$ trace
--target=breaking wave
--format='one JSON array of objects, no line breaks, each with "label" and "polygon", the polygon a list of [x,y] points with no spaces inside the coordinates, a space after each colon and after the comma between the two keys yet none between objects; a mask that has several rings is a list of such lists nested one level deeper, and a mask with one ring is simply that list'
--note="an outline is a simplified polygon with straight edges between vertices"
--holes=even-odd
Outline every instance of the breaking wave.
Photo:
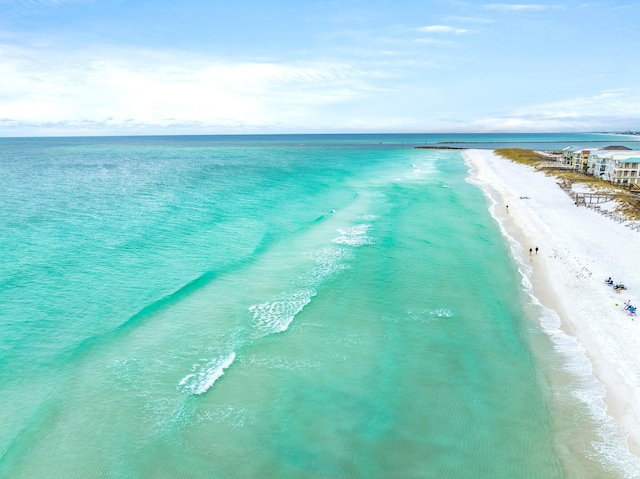
[{"label": "breaking wave", "polygon": [[359,246],[373,244],[373,239],[367,234],[372,227],[372,224],[358,224],[347,228],[338,230],[339,236],[333,240],[334,243],[352,246]]},{"label": "breaking wave", "polygon": [[273,300],[249,307],[249,311],[253,314],[254,323],[257,328],[266,333],[276,333],[286,331],[294,318],[306,305],[310,303],[312,297],[316,295],[315,289],[307,288],[291,292],[283,293],[274,298]]},{"label": "breaking wave", "polygon": [[354,258],[353,252],[344,248],[332,247],[330,248],[325,248],[315,253],[311,258],[316,262],[317,266],[311,270],[303,274],[299,277],[297,282],[301,285],[311,287],[317,286],[326,280],[332,278],[349,267],[345,262]]},{"label": "breaking wave", "polygon": [[234,351],[226,356],[220,357],[209,361],[203,365],[195,365],[192,369],[194,372],[186,376],[179,382],[178,387],[194,395],[201,395],[211,388],[216,381],[223,375],[225,370],[234,362],[236,355]]}]

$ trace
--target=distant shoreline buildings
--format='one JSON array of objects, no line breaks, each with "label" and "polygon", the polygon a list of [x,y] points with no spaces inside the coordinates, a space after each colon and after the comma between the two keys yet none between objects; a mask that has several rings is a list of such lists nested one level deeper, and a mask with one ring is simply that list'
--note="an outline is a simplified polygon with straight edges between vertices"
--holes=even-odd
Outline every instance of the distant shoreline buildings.
[{"label": "distant shoreline buildings", "polygon": [[618,135],[619,135],[640,136],[640,131],[617,131],[613,132],[598,132],[599,134]]}]

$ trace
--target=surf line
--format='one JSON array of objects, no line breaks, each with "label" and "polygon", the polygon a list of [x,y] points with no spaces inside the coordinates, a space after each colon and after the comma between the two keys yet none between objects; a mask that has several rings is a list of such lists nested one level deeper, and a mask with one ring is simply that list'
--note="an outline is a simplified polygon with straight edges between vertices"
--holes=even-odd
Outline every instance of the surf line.
[{"label": "surf line", "polygon": [[[194,395],[200,395],[208,391],[219,378],[224,375],[225,370],[230,367],[236,357],[235,351],[225,356],[219,357],[209,361],[203,366],[201,366],[198,372],[191,373],[186,376],[179,382],[178,386],[183,389]],[[194,365],[195,370],[199,365]]]}]

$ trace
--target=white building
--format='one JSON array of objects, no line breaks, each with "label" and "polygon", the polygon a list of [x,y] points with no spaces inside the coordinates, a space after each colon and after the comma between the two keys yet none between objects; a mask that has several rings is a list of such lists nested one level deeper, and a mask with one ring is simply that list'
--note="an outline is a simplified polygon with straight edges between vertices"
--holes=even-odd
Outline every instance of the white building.
[{"label": "white building", "polygon": [[591,174],[596,177],[614,183],[640,183],[640,150],[617,151],[609,150],[595,150],[590,152],[587,162],[587,173]]},{"label": "white building", "polygon": [[564,150],[563,158],[565,164],[572,166],[574,170],[578,171],[583,172],[587,164],[588,159],[591,151],[595,151],[595,149],[584,148],[576,147],[571,147]]}]

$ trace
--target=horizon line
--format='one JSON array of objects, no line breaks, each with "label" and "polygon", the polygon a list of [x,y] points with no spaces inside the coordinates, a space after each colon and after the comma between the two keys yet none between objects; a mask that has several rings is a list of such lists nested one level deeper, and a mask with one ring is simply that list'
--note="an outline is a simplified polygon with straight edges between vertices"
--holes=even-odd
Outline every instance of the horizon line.
[{"label": "horizon line", "polygon": [[[515,132],[500,131],[492,132],[470,131],[466,132],[367,132],[301,133],[184,133],[162,134],[102,134],[80,135],[16,135],[6,136],[0,135],[0,139],[47,139],[98,138],[149,138],[172,137],[268,137],[287,136],[291,137],[298,136],[364,136],[387,135],[406,135],[410,136],[429,135],[536,135],[544,134],[548,135],[587,134],[602,135],[625,136],[631,137],[640,136],[640,132],[602,131],[541,131],[533,132],[529,131]],[[607,141],[605,140],[590,140],[594,141]],[[539,141],[535,143],[544,143],[544,141]],[[628,141],[640,141],[639,139]],[[467,141],[466,143],[475,143]]]}]

